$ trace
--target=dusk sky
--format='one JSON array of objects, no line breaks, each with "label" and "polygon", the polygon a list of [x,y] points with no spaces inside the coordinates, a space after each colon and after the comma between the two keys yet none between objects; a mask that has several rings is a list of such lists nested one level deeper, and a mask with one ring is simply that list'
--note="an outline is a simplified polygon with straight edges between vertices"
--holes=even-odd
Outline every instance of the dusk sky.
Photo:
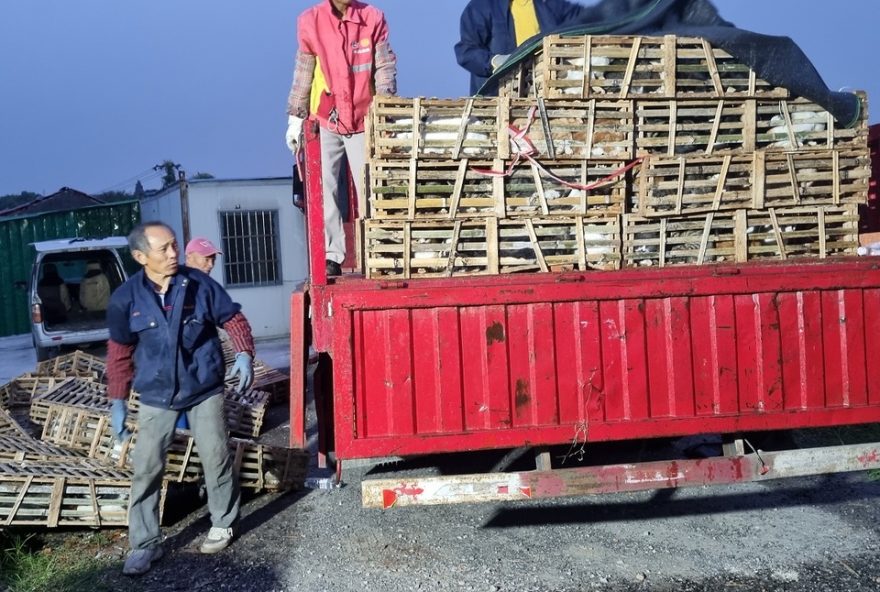
[{"label": "dusk sky", "polygon": [[[149,190],[161,184],[152,166],[167,159],[180,163],[189,176],[205,171],[219,178],[288,176],[292,158],[284,143],[286,99],[292,76],[296,15],[313,2],[285,0],[120,0],[1,0],[0,15],[0,195],[30,191],[47,194],[66,186],[94,194],[110,189],[132,191],[138,177]],[[831,88],[865,89],[878,106],[880,91],[877,40],[880,35],[879,0],[845,0],[835,3],[812,0],[716,0],[723,16],[745,30],[792,37],[812,60]],[[467,73],[454,62],[453,46],[458,38],[458,19],[467,0],[378,0],[373,3],[385,11],[399,62],[399,93],[404,96],[460,97],[467,93]],[[872,123],[880,121],[879,106],[869,115]]]}]

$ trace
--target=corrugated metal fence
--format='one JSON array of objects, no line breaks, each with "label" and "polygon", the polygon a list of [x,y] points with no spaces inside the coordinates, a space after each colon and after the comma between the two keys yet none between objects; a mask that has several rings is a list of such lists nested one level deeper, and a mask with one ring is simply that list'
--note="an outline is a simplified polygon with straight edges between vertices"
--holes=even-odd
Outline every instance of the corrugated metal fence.
[{"label": "corrugated metal fence", "polygon": [[29,320],[30,313],[26,287],[30,275],[31,267],[35,257],[35,251],[31,243],[39,241],[73,237],[93,238],[126,235],[141,220],[138,201],[130,201],[69,211],[0,220],[0,243],[2,250],[0,257],[0,337],[31,332]]}]

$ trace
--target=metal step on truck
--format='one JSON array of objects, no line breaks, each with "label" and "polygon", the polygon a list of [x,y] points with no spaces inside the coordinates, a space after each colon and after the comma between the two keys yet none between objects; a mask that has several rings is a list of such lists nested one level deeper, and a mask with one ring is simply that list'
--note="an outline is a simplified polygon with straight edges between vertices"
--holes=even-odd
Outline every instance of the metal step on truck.
[{"label": "metal step on truck", "polygon": [[[351,257],[339,278],[325,277],[319,133],[314,121],[306,124],[303,162],[311,276],[291,299],[291,447],[304,447],[305,366],[310,343],[322,354],[313,388],[319,423],[319,463],[335,462],[338,479],[348,461],[526,448],[535,450],[535,470],[362,480],[363,504],[368,507],[529,499],[749,481],[880,467],[880,442],[765,452],[749,444],[743,433],[880,423],[880,375],[874,360],[880,348],[880,257],[857,255],[859,247],[876,242],[880,128],[868,128],[866,97],[861,121],[854,128],[840,129],[824,108],[763,83],[745,68],[719,86],[710,74],[703,93],[690,76],[686,92],[668,84],[654,96],[630,96],[620,87],[593,96],[585,83],[576,94],[546,90],[565,62],[548,65],[559,39],[547,38],[533,68],[545,68],[537,96],[518,96],[502,83],[500,97],[455,99],[376,97],[367,128],[368,161],[365,196],[350,208]],[[596,443],[704,435],[721,434],[725,454],[705,458],[562,467],[548,451],[560,445],[587,455]],[[703,44],[706,68],[724,61],[724,54]],[[604,51],[600,42],[586,37],[594,57]],[[640,63],[625,63],[638,76]]]}]

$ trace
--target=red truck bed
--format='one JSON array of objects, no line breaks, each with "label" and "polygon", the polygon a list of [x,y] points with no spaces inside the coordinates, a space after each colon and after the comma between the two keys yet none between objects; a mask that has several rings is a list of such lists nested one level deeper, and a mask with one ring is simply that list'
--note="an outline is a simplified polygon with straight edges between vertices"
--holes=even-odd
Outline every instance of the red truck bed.
[{"label": "red truck bed", "polygon": [[[329,282],[324,273],[323,223],[320,208],[308,209],[312,277],[309,285],[292,296],[292,369],[304,365],[303,330],[309,305],[315,346],[330,357],[322,363],[328,377],[316,389],[323,439],[321,452],[335,451],[338,460],[685,435],[880,422],[880,375],[874,371],[873,355],[880,351],[880,257],[760,264],[703,266],[377,282],[348,274]],[[308,130],[306,175],[309,193],[320,196],[319,153],[313,130]],[[302,406],[304,379],[294,374],[292,382],[292,445],[302,444]],[[880,137],[876,125],[871,136],[874,146]]]},{"label": "red truck bed", "polygon": [[875,258],[792,264],[690,267],[603,272],[461,278],[393,283],[344,278],[331,285],[311,287],[316,344],[332,356],[333,423],[335,456],[340,459],[447,452],[721,432],[826,426],[880,421],[880,374],[872,372],[874,352],[880,352],[880,266]]}]

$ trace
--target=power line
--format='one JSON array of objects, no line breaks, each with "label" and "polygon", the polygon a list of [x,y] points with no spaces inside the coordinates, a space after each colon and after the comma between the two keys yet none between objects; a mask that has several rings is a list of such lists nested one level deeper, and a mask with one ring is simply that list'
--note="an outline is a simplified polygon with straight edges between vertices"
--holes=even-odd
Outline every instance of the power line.
[{"label": "power line", "polygon": [[103,193],[115,190],[122,187],[136,183],[138,181],[145,181],[160,176],[159,172],[155,171],[155,167],[151,167],[143,171],[124,180],[109,186],[98,193]]}]

